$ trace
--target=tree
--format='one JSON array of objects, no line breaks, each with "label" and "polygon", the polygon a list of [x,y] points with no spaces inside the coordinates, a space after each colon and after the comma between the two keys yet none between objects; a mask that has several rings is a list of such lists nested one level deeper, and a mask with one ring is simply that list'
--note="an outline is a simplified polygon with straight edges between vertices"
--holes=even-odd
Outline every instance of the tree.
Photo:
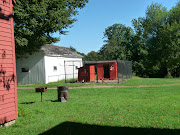
[{"label": "tree", "polygon": [[145,77],[169,77],[171,76],[176,77],[180,77],[180,16],[180,0],[176,6],[169,11],[164,7],[160,4],[155,3],[148,6],[146,12],[145,17],[141,17],[132,20],[134,31],[134,33],[132,29],[121,24],[115,24],[107,28],[104,33],[105,43],[98,52],[102,55],[103,60],[104,59],[110,60],[114,59],[129,60],[133,61],[133,70],[137,75]]},{"label": "tree", "polygon": [[167,23],[160,29],[160,33],[158,37],[159,43],[161,48],[159,48],[162,53],[163,59],[164,57],[163,62],[165,63],[167,70],[167,75],[169,75],[175,77],[180,77],[180,40],[180,5],[180,1],[179,1],[176,6],[171,9],[168,14]]},{"label": "tree", "polygon": [[[180,72],[180,65],[179,61],[180,57],[179,51],[180,52],[180,40],[179,33],[180,29],[179,25],[180,23],[179,19],[180,13],[180,2],[168,12],[167,9],[160,4],[152,4],[149,6],[147,8],[145,17],[133,20],[133,22],[135,29],[137,37],[135,41],[135,42],[132,43],[135,48],[139,47],[142,49],[132,49],[132,59],[139,64],[142,68],[136,69],[137,71],[135,72],[141,72],[141,75],[144,75],[150,77],[158,77],[175,76],[179,76]],[[142,50],[144,54],[142,59],[141,57],[139,62],[135,57],[135,54],[141,54]],[[136,42],[138,41],[143,41],[141,42]],[[140,51],[135,51],[138,50]]]},{"label": "tree", "polygon": [[133,19],[132,22],[134,29],[135,33],[132,38],[131,41],[131,46],[130,50],[131,52],[131,56],[130,60],[133,61],[132,63],[134,74],[135,72],[137,76],[145,76],[146,68],[145,69],[145,64],[146,58],[148,54],[147,47],[145,42],[145,38],[143,36],[143,28],[142,26],[143,18],[139,18],[137,19]]},{"label": "tree", "polygon": [[118,59],[125,60],[129,59],[131,54],[130,49],[130,41],[132,37],[133,33],[133,30],[129,27],[124,26],[126,25],[119,24],[115,24],[113,25],[108,27],[105,31],[104,36],[105,40],[104,41],[105,43],[99,51],[103,58],[107,60]]},{"label": "tree", "polygon": [[83,59],[84,60],[86,56],[85,54],[80,52],[75,49],[77,48],[75,48],[71,46],[70,45],[70,49],[74,51],[83,56],[82,60]]},{"label": "tree", "polygon": [[31,54],[36,51],[40,49],[40,47],[46,44],[50,44],[59,41],[59,38],[55,37],[52,36],[53,33],[58,32],[61,34],[65,34],[66,33],[65,29],[69,27],[76,21],[75,17],[78,13],[78,9],[79,9],[83,8],[88,1],[89,0],[18,0],[16,5],[19,5],[14,7],[14,24],[16,51],[16,55],[20,57],[26,54]]},{"label": "tree", "polygon": [[89,52],[85,57],[84,60],[89,61],[96,61],[101,59],[101,57],[98,52],[93,51]]},{"label": "tree", "polygon": [[141,76],[154,77],[162,77],[166,69],[162,69],[164,68],[161,63],[159,58],[159,54],[161,54],[157,48],[159,47],[159,42],[157,38],[159,34],[160,30],[165,23],[166,25],[166,19],[168,15],[166,8],[159,4],[155,3],[148,6],[146,12],[145,17],[139,17],[137,21],[135,18],[132,22],[134,27],[135,32],[135,36],[133,38],[132,43],[132,47],[131,51],[132,53],[133,67],[134,67],[137,74]]}]

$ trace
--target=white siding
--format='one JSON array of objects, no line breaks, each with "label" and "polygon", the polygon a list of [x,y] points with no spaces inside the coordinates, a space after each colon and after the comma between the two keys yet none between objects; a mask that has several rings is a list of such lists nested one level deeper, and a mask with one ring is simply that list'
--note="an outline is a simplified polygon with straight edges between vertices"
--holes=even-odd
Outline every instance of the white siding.
[{"label": "white siding", "polygon": [[[76,65],[78,68],[82,66],[82,58],[70,58],[55,56],[46,56],[44,57],[45,63],[45,73],[46,79],[45,83],[54,82],[64,79],[65,79],[65,70],[66,72],[66,79],[77,78],[78,76],[78,69],[76,69]],[[66,61],[66,66],[64,66],[64,61]],[[54,70],[54,67],[57,67],[57,70]],[[75,73],[73,76],[73,72]],[[63,69],[67,68],[66,69],[66,70]],[[73,65],[74,62],[74,66]],[[74,69],[72,68],[74,67]]]},{"label": "white siding", "polygon": [[78,68],[82,67],[82,59],[81,58],[77,59],[79,58],[64,58],[65,62],[65,68],[66,66],[65,71],[66,75],[66,79],[70,79],[74,78],[77,79],[78,77]]}]

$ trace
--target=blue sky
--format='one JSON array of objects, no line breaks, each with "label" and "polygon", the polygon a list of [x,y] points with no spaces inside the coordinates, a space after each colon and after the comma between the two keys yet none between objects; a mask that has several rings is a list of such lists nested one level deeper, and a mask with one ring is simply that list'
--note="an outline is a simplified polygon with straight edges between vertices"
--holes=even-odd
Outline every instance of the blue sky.
[{"label": "blue sky", "polygon": [[68,47],[72,46],[73,47],[78,51],[86,54],[91,51],[97,51],[101,48],[104,43],[103,42],[103,34],[106,28],[116,23],[119,23],[132,27],[132,22],[131,24],[132,19],[140,17],[144,17],[147,6],[153,3],[159,3],[166,7],[169,11],[173,6],[175,6],[178,1],[179,0],[89,0],[89,3],[86,5],[87,6],[79,11],[79,15],[77,16],[76,17],[78,21],[74,23],[72,28],[68,28],[67,31],[70,31],[65,35],[59,35],[58,32],[54,34],[52,34],[56,37],[60,37],[61,39],[62,40],[54,44],[56,45]]}]

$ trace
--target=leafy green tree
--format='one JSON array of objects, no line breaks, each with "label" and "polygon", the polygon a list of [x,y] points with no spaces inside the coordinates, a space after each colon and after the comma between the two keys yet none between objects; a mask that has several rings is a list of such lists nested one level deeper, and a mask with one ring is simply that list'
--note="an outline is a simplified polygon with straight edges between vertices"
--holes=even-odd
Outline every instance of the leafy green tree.
[{"label": "leafy green tree", "polygon": [[135,71],[138,75],[143,76],[154,77],[163,76],[166,69],[162,69],[162,68],[166,67],[162,65],[160,60],[159,57],[159,51],[157,48],[159,47],[159,43],[157,38],[163,25],[166,24],[166,19],[168,15],[166,8],[161,5],[156,3],[157,4],[152,4],[148,6],[146,12],[145,17],[141,17],[137,19],[139,20],[134,19],[132,22],[134,27],[135,32],[135,36],[133,37],[132,44],[132,48],[131,50],[132,54],[133,66],[135,69]]},{"label": "leafy green tree", "polygon": [[115,24],[113,25],[108,27],[105,31],[104,36],[105,40],[104,41],[105,43],[99,51],[99,52],[102,56],[104,59],[109,60],[118,59],[125,60],[129,59],[131,54],[130,50],[131,44],[130,46],[130,41],[132,37],[133,33],[133,30],[129,27],[124,26],[126,25],[119,24]]},{"label": "leafy green tree", "polygon": [[142,26],[143,18],[139,18],[137,19],[133,19],[132,22],[134,29],[135,33],[132,38],[131,41],[131,46],[130,50],[131,52],[131,56],[130,60],[134,62],[132,62],[133,66],[133,70],[135,74],[136,73],[137,76],[145,76],[146,69],[145,66],[145,61],[148,54],[147,47],[145,42],[145,38],[143,36],[143,30]]},{"label": "leafy green tree", "polygon": [[134,33],[132,29],[121,24],[115,24],[107,28],[104,33],[105,43],[99,51],[103,59],[111,60],[114,59],[130,60],[133,61],[133,69],[136,74],[140,76],[147,77],[179,77],[180,75],[180,15],[180,0],[176,6],[169,11],[164,7],[160,4],[155,3],[148,6],[144,17],[140,17],[132,20],[134,31]]},{"label": "leafy green tree", "polygon": [[168,12],[166,8],[161,5],[162,4],[154,3],[156,4],[151,4],[151,5],[147,7],[145,18],[141,19],[143,20],[142,22],[143,30],[144,30],[143,34],[144,34],[143,36],[148,39],[151,38],[156,37],[159,31],[159,27],[160,29],[164,23],[165,25],[168,16]]},{"label": "leafy green tree", "polygon": [[[143,75],[150,77],[158,77],[175,76],[179,76],[180,66],[179,61],[180,55],[179,57],[180,48],[179,39],[180,41],[179,34],[179,29],[180,31],[179,22],[180,8],[179,3],[168,12],[166,8],[161,5],[156,3],[157,4],[152,4],[149,6],[147,8],[145,17],[133,21],[135,25],[134,24],[135,29],[139,30],[135,32],[137,36],[137,38],[134,43],[133,41],[133,46],[139,47],[142,49],[135,49],[140,51],[137,51],[133,52],[134,49],[132,49],[132,58],[138,64],[142,65],[142,68],[139,68],[141,71]],[[142,51],[145,52],[144,58],[140,59],[139,60],[135,59],[134,54],[141,54]],[[140,44],[136,41],[142,41],[141,44]],[[136,72],[139,72],[138,67]],[[141,69],[145,69],[146,70],[141,70]]]},{"label": "leafy green tree", "polygon": [[94,51],[89,52],[85,57],[84,60],[89,61],[94,61],[101,60],[101,57],[99,53]]},{"label": "leafy green tree", "polygon": [[170,10],[168,15],[167,22],[160,30],[160,33],[158,37],[157,36],[159,43],[159,50],[163,52],[161,54],[162,56],[162,60],[167,69],[167,75],[169,75],[175,77],[179,77],[180,75],[180,38],[180,2],[178,4]]},{"label": "leafy green tree", "polygon": [[85,54],[78,51],[73,47],[71,45],[70,48],[71,49],[79,54],[83,56],[83,61],[85,59],[86,55]]},{"label": "leafy green tree", "polygon": [[36,51],[42,46],[46,44],[50,44],[59,41],[59,38],[55,37],[53,37],[52,33],[59,32],[60,34],[64,34],[66,33],[65,29],[72,26],[72,25],[76,20],[75,16],[78,14],[78,10],[84,7],[88,1],[89,0],[18,0],[17,2],[17,6],[14,7],[14,24],[16,51],[17,56],[22,56],[26,54],[31,54]]},{"label": "leafy green tree", "polygon": [[167,71],[166,67],[162,61],[161,62],[162,57],[160,55],[163,53],[157,48],[161,47],[159,45],[159,41],[157,37],[159,36],[160,32],[160,30],[167,21],[168,13],[167,9],[160,4],[154,3],[156,4],[151,4],[151,5],[147,7],[146,14],[146,16],[143,21],[143,27],[144,31],[143,35],[145,39],[145,42],[147,46],[148,50],[148,54],[146,64],[146,74],[150,77],[164,77]]}]

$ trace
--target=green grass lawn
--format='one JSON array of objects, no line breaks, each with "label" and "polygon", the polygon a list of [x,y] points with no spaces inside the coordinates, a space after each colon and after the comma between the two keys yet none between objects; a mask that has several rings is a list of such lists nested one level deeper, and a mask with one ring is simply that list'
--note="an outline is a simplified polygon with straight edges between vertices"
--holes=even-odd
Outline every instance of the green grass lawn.
[{"label": "green grass lawn", "polygon": [[121,83],[120,84],[120,85],[129,86],[157,86],[172,85],[180,85],[180,78],[145,78],[133,77],[133,78],[128,80]]},{"label": "green grass lawn", "polygon": [[[24,135],[33,134],[31,135],[42,134],[76,135],[83,134],[83,135],[90,134],[122,134],[146,134],[179,135],[180,133],[180,85],[169,85],[171,86],[147,87],[107,88],[78,88],[70,89],[69,92],[70,97],[69,102],[65,103],[56,102],[57,98],[57,90],[49,89],[47,92],[43,93],[43,102],[40,102],[40,93],[35,93],[35,89],[18,90],[19,117],[14,125],[4,128],[0,128],[0,135],[7,135],[11,134]],[[180,79],[158,79],[161,83],[155,82],[158,80],[148,79],[146,83],[145,80],[141,80],[143,86],[152,81],[152,85],[162,85],[163,82],[168,82],[174,84],[178,83]],[[134,80],[128,80],[131,81],[131,86],[138,86],[141,84],[132,81]],[[173,83],[169,82],[173,80]],[[128,81],[123,83],[129,83]]]},{"label": "green grass lawn", "polygon": [[[46,84],[42,84],[26,85],[18,85],[18,87],[32,87],[47,86],[49,88],[54,88],[58,86],[62,86],[77,87],[86,86],[107,85],[125,86],[156,86],[160,85],[158,86],[167,85],[180,85],[180,78],[145,78],[133,77],[133,78],[126,81],[124,81],[119,84],[115,83],[114,84],[104,83],[98,82],[100,83],[65,83],[65,81],[64,80],[56,82],[54,82]],[[119,80],[121,81],[121,79]]]}]

